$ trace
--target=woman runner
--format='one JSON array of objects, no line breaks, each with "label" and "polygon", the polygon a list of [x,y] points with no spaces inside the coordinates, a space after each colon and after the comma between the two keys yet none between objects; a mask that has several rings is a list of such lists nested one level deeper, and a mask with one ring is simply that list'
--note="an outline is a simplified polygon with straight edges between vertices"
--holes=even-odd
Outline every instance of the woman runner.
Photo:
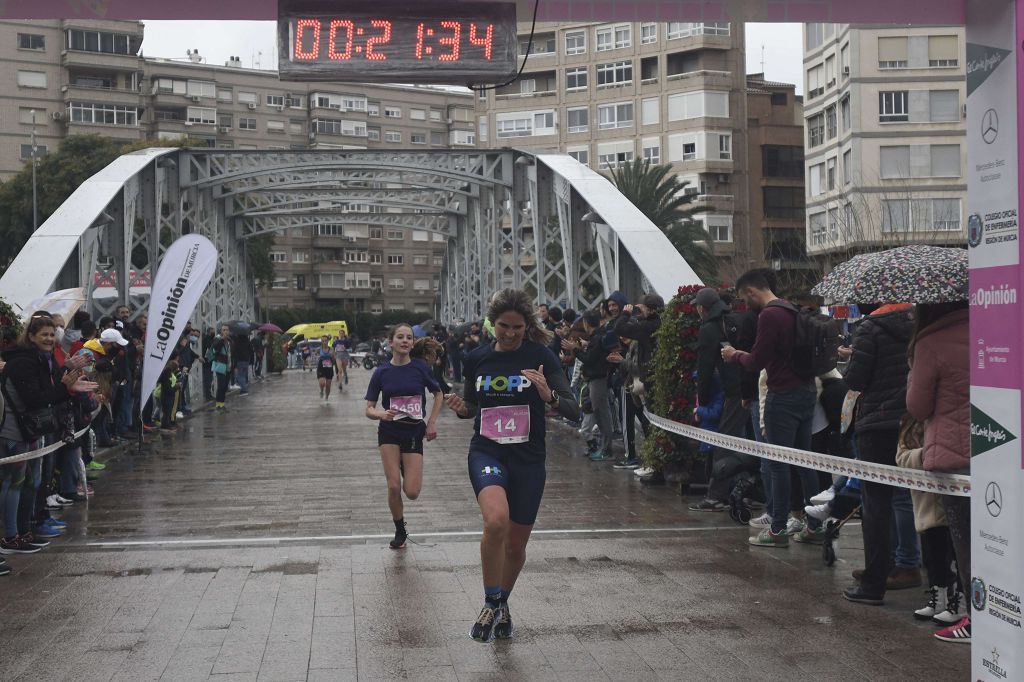
[{"label": "woman runner", "polygon": [[343,391],[343,386],[348,383],[347,371],[350,360],[350,353],[352,349],[352,345],[351,341],[347,336],[344,330],[340,330],[338,338],[334,342],[333,346],[335,361],[338,367],[337,374],[339,391]]},{"label": "woman runner", "polygon": [[[408,500],[415,500],[421,492],[423,465],[423,441],[433,441],[437,436],[436,421],[443,404],[443,395],[428,366],[421,360],[411,356],[414,344],[412,325],[401,323],[392,328],[390,335],[393,356],[390,362],[377,367],[371,378],[365,398],[367,418],[381,421],[378,428],[378,443],[388,488],[388,503],[395,526],[395,538],[389,543],[392,550],[404,547],[408,534],[404,519],[403,490]],[[424,422],[427,389],[433,395],[434,400],[429,418]],[[377,402],[381,397],[384,409],[377,408]]]},{"label": "woman runner", "polygon": [[329,344],[329,338],[326,334],[321,337],[321,343],[319,355],[317,362],[317,376],[320,389],[320,397],[326,400],[329,400],[334,374],[335,359]]},{"label": "woman runner", "polygon": [[528,295],[520,290],[504,289],[493,296],[486,317],[494,326],[496,341],[481,345],[464,359],[464,399],[454,394],[447,397],[447,404],[460,418],[476,418],[468,456],[470,478],[483,516],[484,527],[481,542],[481,556],[485,604],[471,632],[472,639],[482,642],[511,637],[514,631],[507,601],[525,561],[525,551],[538,511],[545,483],[545,411],[552,410],[575,422],[580,412],[559,361],[547,346],[551,334],[540,325]]}]

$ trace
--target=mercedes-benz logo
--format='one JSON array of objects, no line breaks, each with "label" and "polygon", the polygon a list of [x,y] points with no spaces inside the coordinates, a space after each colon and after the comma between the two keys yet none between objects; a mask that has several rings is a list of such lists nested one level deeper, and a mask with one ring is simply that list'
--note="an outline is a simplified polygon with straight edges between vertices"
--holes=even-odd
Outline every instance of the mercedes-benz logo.
[{"label": "mercedes-benz logo", "polygon": [[985,113],[982,119],[981,128],[982,138],[986,144],[993,144],[998,137],[999,131],[999,118],[997,113],[994,109],[990,108]]},{"label": "mercedes-benz logo", "polygon": [[1001,490],[996,482],[990,482],[987,487],[985,493],[985,505],[988,512],[992,517],[999,517],[1003,504],[1003,500]]}]

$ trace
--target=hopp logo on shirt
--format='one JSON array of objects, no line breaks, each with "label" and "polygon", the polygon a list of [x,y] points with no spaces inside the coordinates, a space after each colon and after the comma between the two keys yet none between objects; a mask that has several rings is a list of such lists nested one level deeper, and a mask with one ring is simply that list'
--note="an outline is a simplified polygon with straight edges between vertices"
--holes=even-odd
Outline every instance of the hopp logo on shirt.
[{"label": "hopp logo on shirt", "polygon": [[532,386],[532,382],[526,377],[522,375],[502,376],[481,376],[477,376],[476,385],[476,390],[479,391],[509,392],[514,391],[521,393],[525,388]]}]

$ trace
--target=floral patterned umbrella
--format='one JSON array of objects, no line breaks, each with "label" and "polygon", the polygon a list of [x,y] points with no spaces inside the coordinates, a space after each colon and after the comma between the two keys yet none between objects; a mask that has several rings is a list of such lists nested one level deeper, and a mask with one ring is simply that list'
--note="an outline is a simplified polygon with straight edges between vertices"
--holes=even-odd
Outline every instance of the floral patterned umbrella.
[{"label": "floral patterned umbrella", "polygon": [[966,249],[911,245],[885,251],[858,255],[838,266],[813,288],[812,293],[823,297],[829,302],[841,304],[854,303],[895,303],[900,302],[928,304],[968,300],[968,255]]}]

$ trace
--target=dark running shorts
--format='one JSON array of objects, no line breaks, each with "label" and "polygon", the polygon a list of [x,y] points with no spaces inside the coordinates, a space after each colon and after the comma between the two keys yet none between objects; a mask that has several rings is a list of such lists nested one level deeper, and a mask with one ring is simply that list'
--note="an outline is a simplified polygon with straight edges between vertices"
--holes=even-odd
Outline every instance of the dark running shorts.
[{"label": "dark running shorts", "polygon": [[332,379],[334,376],[334,372],[333,368],[324,368],[322,369],[318,369],[317,373],[317,377],[320,378]]},{"label": "dark running shorts", "polygon": [[425,424],[416,429],[408,429],[409,435],[398,435],[391,432],[378,429],[378,445],[395,445],[399,447],[401,453],[417,453],[422,455],[424,452],[424,440],[426,428]]},{"label": "dark running shorts", "polygon": [[510,521],[523,525],[533,525],[536,520],[545,485],[546,471],[544,462],[523,463],[514,455],[500,456],[479,452],[470,452],[468,462],[470,477],[476,496],[487,486],[497,485],[505,489],[508,501]]}]

